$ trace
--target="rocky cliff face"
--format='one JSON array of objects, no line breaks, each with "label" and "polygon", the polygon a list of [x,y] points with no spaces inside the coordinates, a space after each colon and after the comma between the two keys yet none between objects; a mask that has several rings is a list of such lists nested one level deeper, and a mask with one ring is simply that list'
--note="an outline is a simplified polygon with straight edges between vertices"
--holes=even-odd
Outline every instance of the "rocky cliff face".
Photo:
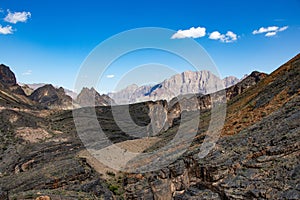
[{"label": "rocky cliff face", "polygon": [[297,189],[299,178],[299,158],[300,145],[298,139],[299,133],[299,125],[294,120],[300,113],[293,108],[300,106],[300,99],[299,96],[279,110],[271,115],[265,118],[260,122],[244,130],[236,136],[222,138],[218,141],[217,146],[205,159],[199,159],[198,154],[197,145],[185,155],[174,163],[163,169],[143,176],[139,175],[129,175],[125,181],[127,194],[126,199],[144,198],[155,199],[266,199],[299,199],[300,193]]},{"label": "rocky cliff face", "polygon": [[[248,88],[230,100],[228,104],[227,115],[222,134],[215,147],[203,160],[198,157],[199,150],[207,129],[209,117],[207,111],[200,118],[201,123],[196,138],[187,152],[179,159],[170,165],[160,170],[143,174],[129,174],[125,180],[126,198],[131,199],[139,198],[144,199],[296,199],[300,199],[299,182],[299,175],[300,164],[299,160],[300,150],[299,136],[300,132],[298,120],[300,113],[300,81],[300,54],[269,75],[254,72],[244,83]],[[168,131],[162,134],[162,138],[167,139],[164,134],[168,135]],[[230,97],[234,88],[230,89],[228,93]],[[176,146],[177,152],[180,146]]]},{"label": "rocky cliff face", "polygon": [[[200,110],[201,111],[211,109],[211,94],[204,95],[199,94],[194,96],[198,99],[198,104],[195,104],[193,100],[189,99],[190,98],[195,98],[190,95],[178,95],[180,96],[174,98],[169,102],[168,107],[168,120],[170,125],[171,125],[173,120],[180,117],[181,113],[183,110],[188,111]],[[255,71],[250,74],[250,75],[246,77],[241,81],[236,84],[229,87],[225,89],[226,99],[228,101],[232,100],[232,99],[245,91],[249,88],[255,85],[268,75],[267,74]],[[184,105],[185,110],[180,107],[180,104]],[[222,90],[215,93],[214,94],[222,93]],[[180,103],[179,102],[180,99]]]},{"label": "rocky cliff face", "polygon": [[25,95],[25,94],[20,86],[17,84],[15,74],[11,71],[9,67],[2,64],[0,66],[0,82],[2,85],[2,87],[4,87],[14,93],[14,94]]},{"label": "rocky cliff face", "polygon": [[238,95],[245,91],[247,89],[254,85],[267,76],[267,74],[256,71],[254,71],[248,76],[244,77],[242,81],[236,84],[231,87],[229,87],[226,91],[227,96],[226,94],[228,100],[233,98],[233,97]]},{"label": "rocky cliff face", "polygon": [[164,80],[163,82],[153,86],[143,86],[139,87],[136,85],[132,85],[118,92],[107,94],[116,101],[117,104],[123,104],[134,103],[144,101],[166,100],[169,101],[173,98],[180,95],[191,94],[199,94],[197,93],[205,94],[212,93],[217,91],[231,86],[240,81],[237,78],[232,76],[224,78],[225,79],[221,80],[216,76],[212,73],[208,71],[199,71],[195,72],[187,71],[180,74],[177,74],[168,79]]},{"label": "rocky cliff face", "polygon": [[50,108],[69,109],[73,107],[72,104],[72,100],[70,96],[66,95],[63,88],[60,88],[56,89],[53,85],[49,84],[47,84],[35,90],[29,97],[31,100],[36,102],[45,107]]},{"label": "rocky cliff face", "polygon": [[79,105],[83,107],[96,106],[106,106],[114,104],[114,102],[109,96],[102,94],[104,95],[100,95],[94,88],[88,89],[90,88],[83,88],[81,92],[79,94],[76,99],[76,101]]},{"label": "rocky cliff face", "polygon": [[0,66],[0,106],[10,107],[27,108],[31,107],[33,108],[37,106],[38,108],[38,105],[37,105],[29,99],[27,97],[22,88],[17,84],[15,75],[14,74],[10,69],[9,67],[2,64]]},{"label": "rocky cliff face", "polygon": [[3,85],[8,87],[13,86],[17,85],[16,84],[16,78],[14,74],[10,69],[9,67],[2,64],[0,66],[0,81]]}]

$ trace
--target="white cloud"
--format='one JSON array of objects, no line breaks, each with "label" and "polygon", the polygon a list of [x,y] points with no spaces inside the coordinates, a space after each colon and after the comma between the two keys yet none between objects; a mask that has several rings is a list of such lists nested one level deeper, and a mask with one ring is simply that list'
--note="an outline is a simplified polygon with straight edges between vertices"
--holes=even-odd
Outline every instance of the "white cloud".
[{"label": "white cloud", "polygon": [[111,74],[106,76],[108,78],[114,78],[115,75]]},{"label": "white cloud", "polygon": [[196,27],[191,27],[190,29],[184,30],[179,30],[173,35],[172,35],[171,39],[175,39],[192,38],[197,38],[204,37],[206,34],[206,28],[204,27],[200,27],[194,28]]},{"label": "white cloud", "polygon": [[278,30],[279,32],[284,31],[289,27],[287,26],[283,26],[285,27],[282,27]]},{"label": "white cloud", "polygon": [[23,76],[28,76],[32,74],[32,70],[28,70],[22,73]]},{"label": "white cloud", "polygon": [[232,41],[236,41],[237,39],[237,35],[231,31],[228,31],[226,34],[227,37]]},{"label": "white cloud", "polygon": [[278,30],[280,28],[276,26],[270,26],[268,27],[262,27],[257,30],[255,30],[251,33],[256,34],[257,34],[269,32],[274,32]]},{"label": "white cloud", "polygon": [[264,35],[267,37],[271,37],[277,34],[275,33],[277,32],[268,32]]},{"label": "white cloud", "polygon": [[12,34],[13,32],[13,31],[12,27],[8,25],[4,27],[3,28],[1,24],[0,27],[0,34],[4,34],[4,35],[8,34]]},{"label": "white cloud", "polygon": [[218,31],[215,31],[211,33],[210,32],[209,39],[216,40],[220,40],[222,42],[229,43],[237,40],[237,35],[231,31],[227,31],[227,33],[226,34],[222,34]]},{"label": "white cloud", "polygon": [[26,11],[20,12],[13,12],[13,13],[8,10],[8,12],[7,16],[3,19],[7,22],[15,24],[19,22],[25,22],[31,17],[31,13],[29,12],[24,12]]},{"label": "white cloud", "polygon": [[274,36],[279,32],[285,31],[288,27],[288,26],[279,27],[277,26],[271,26],[267,27],[262,27],[257,30],[255,30],[251,33],[255,35],[256,34],[266,33],[265,35],[266,37],[270,37]]},{"label": "white cloud", "polygon": [[217,40],[221,39],[222,35],[219,33],[221,32],[216,31],[212,32],[209,36],[209,39]]}]

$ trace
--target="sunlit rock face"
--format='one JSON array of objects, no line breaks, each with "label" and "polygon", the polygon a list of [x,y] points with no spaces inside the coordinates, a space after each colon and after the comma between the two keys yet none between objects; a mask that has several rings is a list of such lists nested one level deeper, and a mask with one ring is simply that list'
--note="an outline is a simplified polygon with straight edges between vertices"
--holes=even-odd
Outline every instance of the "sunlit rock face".
[{"label": "sunlit rock face", "polygon": [[204,70],[202,71],[187,71],[180,74],[177,74],[164,81],[153,86],[143,86],[139,87],[136,85],[131,85],[120,91],[113,93],[107,94],[118,104],[126,104],[147,101],[165,100],[169,101],[175,97],[180,95],[191,94],[199,94],[197,93],[206,94],[213,93],[220,90],[227,88],[239,82],[237,78],[232,76],[221,79],[209,71]]},{"label": "sunlit rock face", "polygon": [[31,100],[36,102],[48,108],[55,108],[68,109],[72,108],[72,99],[70,96],[66,95],[63,88],[56,88],[52,85],[51,84],[47,84],[35,90],[29,97]]}]

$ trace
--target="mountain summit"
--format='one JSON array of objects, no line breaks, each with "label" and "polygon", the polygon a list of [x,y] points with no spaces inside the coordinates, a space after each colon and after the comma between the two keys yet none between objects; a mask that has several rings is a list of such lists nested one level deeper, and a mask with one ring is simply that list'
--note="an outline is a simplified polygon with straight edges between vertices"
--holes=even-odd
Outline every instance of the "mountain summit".
[{"label": "mountain summit", "polygon": [[62,87],[57,89],[53,85],[49,84],[47,84],[43,86],[33,91],[33,92],[29,97],[31,100],[37,102],[42,105],[49,108],[55,108],[68,109],[72,108],[72,99],[70,96],[66,95],[63,88]]},{"label": "mountain summit", "polygon": [[144,101],[165,100],[169,101],[173,98],[180,95],[191,94],[191,93],[196,94],[200,93],[203,94],[209,94],[236,84],[240,80],[235,77],[231,76],[227,77],[222,80],[215,75],[209,71],[204,70],[202,71],[187,71],[180,74],[176,74],[160,83],[153,86],[143,86],[139,87],[136,85],[132,85],[118,92],[107,94],[119,104],[123,104],[134,103]]},{"label": "mountain summit", "polygon": [[16,83],[16,78],[14,73],[11,71],[9,67],[3,64],[1,64],[0,67],[0,83],[7,87],[14,86],[18,83]]},{"label": "mountain summit", "polygon": [[76,101],[79,105],[83,107],[98,106],[106,106],[114,104],[114,102],[109,96],[105,95],[106,94],[101,95],[92,87],[91,89],[84,87],[79,94],[76,99]]}]

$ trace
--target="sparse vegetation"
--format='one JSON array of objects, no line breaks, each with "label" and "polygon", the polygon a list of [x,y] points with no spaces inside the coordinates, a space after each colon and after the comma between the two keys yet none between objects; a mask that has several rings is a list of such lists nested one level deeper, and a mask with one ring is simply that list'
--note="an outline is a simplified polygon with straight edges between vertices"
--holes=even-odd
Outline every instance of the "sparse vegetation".
[{"label": "sparse vegetation", "polygon": [[107,171],[106,174],[112,177],[115,177],[115,173],[110,171]]}]

